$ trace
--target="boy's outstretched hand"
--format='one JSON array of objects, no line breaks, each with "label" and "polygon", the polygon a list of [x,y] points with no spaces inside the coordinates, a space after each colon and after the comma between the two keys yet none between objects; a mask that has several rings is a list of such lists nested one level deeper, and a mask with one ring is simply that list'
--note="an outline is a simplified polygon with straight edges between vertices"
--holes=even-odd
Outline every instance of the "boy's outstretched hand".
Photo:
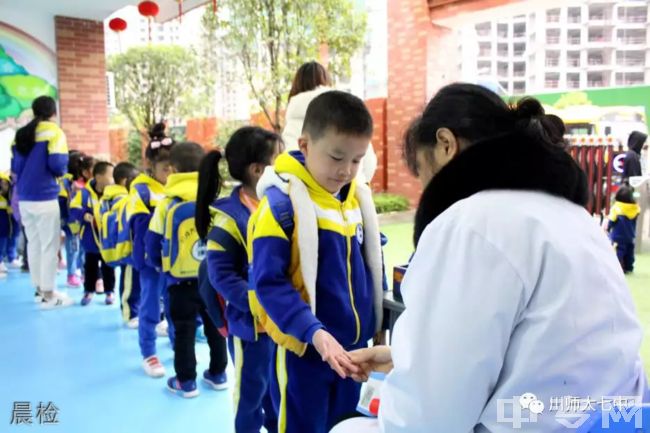
[{"label": "boy's outstretched hand", "polygon": [[342,378],[344,379],[350,375],[357,374],[357,368],[351,360],[349,355],[331,334],[323,329],[319,329],[313,336],[312,343],[321,356],[323,361],[328,363],[333,370]]},{"label": "boy's outstretched hand", "polygon": [[390,372],[393,368],[392,356],[390,346],[380,345],[353,351],[348,353],[350,359],[355,366],[356,371],[352,370],[350,375],[356,382],[364,382],[368,380],[370,373],[374,371],[386,373]]}]

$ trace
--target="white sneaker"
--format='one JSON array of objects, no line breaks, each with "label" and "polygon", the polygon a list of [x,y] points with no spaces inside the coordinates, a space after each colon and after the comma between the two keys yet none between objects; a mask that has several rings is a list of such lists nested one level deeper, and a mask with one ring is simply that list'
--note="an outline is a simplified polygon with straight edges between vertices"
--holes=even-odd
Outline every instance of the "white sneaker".
[{"label": "white sneaker", "polygon": [[162,320],[159,324],[156,325],[155,330],[158,337],[167,337],[168,335],[168,324],[166,320]]},{"label": "white sneaker", "polygon": [[12,269],[18,269],[22,267],[22,261],[20,258],[16,258],[16,259],[10,262],[9,264],[9,268]]},{"label": "white sneaker", "polygon": [[74,301],[68,296],[61,293],[55,292],[52,298],[48,300],[44,298],[41,304],[40,303],[40,308],[46,310],[58,308],[67,307],[73,305]]},{"label": "white sneaker", "polygon": [[0,261],[0,274],[3,273],[5,274],[8,273],[8,270],[5,264],[5,263]]},{"label": "white sneaker", "polygon": [[135,318],[131,319],[126,323],[126,327],[130,329],[138,329],[139,325],[139,320],[136,316]]},{"label": "white sneaker", "polygon": [[160,362],[157,356],[153,355],[143,360],[143,367],[146,374],[151,377],[156,378],[165,377],[165,368]]},{"label": "white sneaker", "polygon": [[39,303],[43,302],[43,293],[37,288],[34,295],[34,302],[38,304]]}]

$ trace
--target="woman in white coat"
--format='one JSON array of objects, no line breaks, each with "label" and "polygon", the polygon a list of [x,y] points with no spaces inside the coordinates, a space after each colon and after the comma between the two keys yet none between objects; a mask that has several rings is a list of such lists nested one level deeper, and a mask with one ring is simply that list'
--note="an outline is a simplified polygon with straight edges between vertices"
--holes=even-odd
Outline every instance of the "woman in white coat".
[{"label": "woman in white coat", "polygon": [[[311,101],[322,93],[332,90],[330,77],[326,69],[317,62],[313,61],[304,64],[299,68],[294,78],[289,95],[289,100],[285,117],[285,125],[282,135],[286,153],[298,149],[298,140],[302,133],[302,129],[306,112]],[[369,183],[374,175],[377,165],[377,157],[371,143],[367,152],[361,161],[357,179],[365,183]]]},{"label": "woman in white coat", "polygon": [[378,419],[353,419],[338,425],[333,432],[476,433],[521,431],[545,433],[569,431],[566,424],[577,425],[583,418],[557,402],[568,396],[597,402],[619,396],[641,398],[647,386],[639,352],[642,333],[624,276],[606,236],[585,209],[587,190],[584,174],[562,146],[563,125],[557,117],[545,115],[539,101],[527,98],[510,108],[496,94],[476,85],[454,84],[441,89],[408,131],[404,152],[409,166],[425,186],[416,217],[414,238],[416,250],[402,285],[406,309],[395,325],[392,347],[378,346],[351,353],[350,375],[361,381],[373,370],[389,372],[381,389]]}]

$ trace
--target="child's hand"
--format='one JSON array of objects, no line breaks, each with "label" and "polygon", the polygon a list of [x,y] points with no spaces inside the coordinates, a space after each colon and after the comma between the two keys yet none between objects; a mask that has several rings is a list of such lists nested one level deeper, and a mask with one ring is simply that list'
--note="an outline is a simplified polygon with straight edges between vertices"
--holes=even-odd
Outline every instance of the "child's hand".
[{"label": "child's hand", "polygon": [[321,356],[323,361],[328,363],[333,370],[342,378],[344,379],[348,376],[348,372],[351,374],[356,374],[357,368],[352,362],[348,354],[330,333],[320,328],[313,336],[312,343]]},{"label": "child's hand", "polygon": [[353,364],[355,364],[357,372],[353,372],[350,376],[357,382],[363,382],[367,381],[369,374],[374,371],[386,373],[390,372],[393,368],[392,356],[390,346],[373,346],[375,347],[361,349],[353,351],[348,354]]},{"label": "child's hand", "polygon": [[94,218],[92,214],[88,213],[84,214],[84,221],[90,223],[94,222]]}]

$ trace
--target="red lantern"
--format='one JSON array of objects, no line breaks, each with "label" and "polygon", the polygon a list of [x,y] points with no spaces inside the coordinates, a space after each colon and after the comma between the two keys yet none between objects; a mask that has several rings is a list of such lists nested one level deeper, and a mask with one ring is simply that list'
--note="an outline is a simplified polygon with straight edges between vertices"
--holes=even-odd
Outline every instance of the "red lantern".
[{"label": "red lantern", "polygon": [[182,23],[183,7],[183,0],[177,0],[178,4],[178,17],[180,22]]},{"label": "red lantern", "polygon": [[159,12],[159,7],[155,2],[147,0],[148,1],[142,1],[138,6],[139,13],[144,16],[153,18],[157,16]]},{"label": "red lantern", "polygon": [[120,18],[114,18],[109,21],[109,28],[113,31],[117,33],[121,32],[127,29],[127,22],[124,20]]},{"label": "red lantern", "polygon": [[155,2],[146,0],[148,1],[142,1],[138,6],[139,13],[144,16],[148,18],[148,24],[149,42],[151,42],[151,22],[153,18],[157,16],[159,12],[159,7]]}]

